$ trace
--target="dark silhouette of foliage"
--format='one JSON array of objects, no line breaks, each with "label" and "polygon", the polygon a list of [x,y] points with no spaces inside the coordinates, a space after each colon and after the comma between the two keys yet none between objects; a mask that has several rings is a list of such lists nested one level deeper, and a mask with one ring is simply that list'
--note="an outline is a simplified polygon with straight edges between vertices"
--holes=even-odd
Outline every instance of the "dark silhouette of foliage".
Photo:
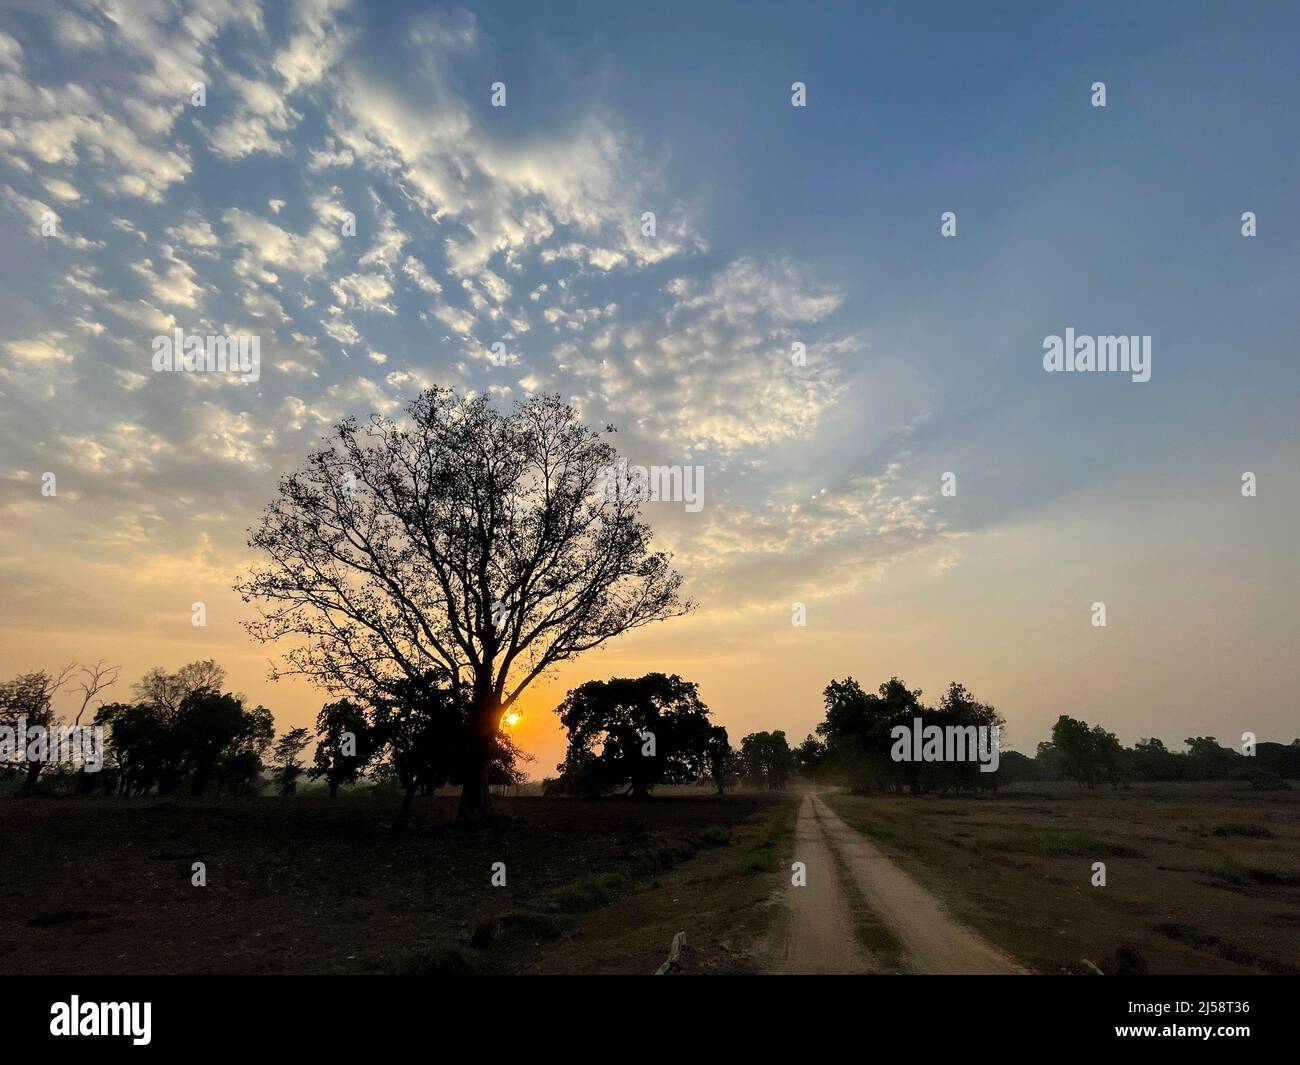
[{"label": "dark silhouette of foliage", "polygon": [[241,697],[222,692],[226,672],[213,661],[191,663],[170,674],[162,668],[151,669],[134,687],[136,702],[107,704],[98,708],[93,722],[106,728],[109,760],[118,791],[124,795],[139,795],[155,789],[160,795],[173,792],[188,779],[191,794],[202,795],[215,780],[218,792],[243,793],[255,789],[263,768],[261,760],[274,736],[274,719],[267,707],[246,708]]},{"label": "dark silhouette of foliage", "polygon": [[382,745],[363,708],[351,700],[341,700],[324,705],[318,715],[316,725],[318,740],[312,765],[308,770],[308,777],[314,780],[322,777],[326,780],[330,797],[335,797],[341,785],[355,783],[364,772]]},{"label": "dark silhouette of foliage", "polygon": [[[1001,729],[1004,720],[993,707],[980,702],[961,684],[953,681],[934,708],[924,705],[921,689],[910,689],[898,677],[892,677],[870,695],[852,678],[831,682],[824,691],[826,719],[816,730],[826,744],[818,765],[859,790],[905,788],[915,793],[937,790],[996,788],[997,773],[982,773],[978,759],[970,758],[959,761],[900,761],[895,759],[893,731],[898,726],[948,729],[961,730],[973,750],[981,729]],[[984,733],[991,743],[995,734]]]},{"label": "dark silhouette of foliage", "polygon": [[1098,725],[1090,728],[1085,722],[1061,715],[1052,730],[1054,748],[1059,758],[1060,770],[1063,776],[1091,789],[1101,782],[1117,785],[1123,780],[1120,763],[1120,745],[1115,735]]},{"label": "dark silhouette of foliage", "polygon": [[741,740],[740,755],[743,779],[751,786],[778,790],[784,789],[795,768],[796,762],[783,731],[778,730],[771,732],[758,732],[746,736]]},{"label": "dark silhouette of foliage", "polygon": [[726,789],[737,779],[739,763],[737,754],[730,744],[727,731],[724,726],[710,726],[706,750],[708,776],[712,781],[718,795],[724,794]]},{"label": "dark silhouette of foliage", "polygon": [[654,785],[685,783],[699,779],[710,763],[710,744],[718,742],[695,684],[676,676],[654,673],[638,678],[615,678],[608,681],[592,681],[570,691],[557,710],[568,735],[567,759],[560,766],[562,788],[571,792],[596,795],[624,787],[635,799],[648,799]]},{"label": "dark silhouette of foliage", "polygon": [[409,405],[403,425],[377,415],[364,425],[351,418],[338,424],[326,445],[310,453],[303,468],[280,479],[279,492],[249,541],[265,558],[237,587],[246,599],[262,605],[262,617],[248,627],[258,640],[291,640],[284,673],[307,675],[332,692],[375,706],[391,698],[398,682],[417,682],[431,671],[447,676],[453,699],[466,701],[470,742],[465,746],[461,815],[471,819],[487,812],[489,777],[504,712],[541,673],[626,631],[685,612],[677,576],[664,555],[650,551],[650,530],[640,519],[636,495],[605,491],[617,453],[556,396],[536,396],[503,415],[484,396],[462,397],[449,390],[430,388]]},{"label": "dark silhouette of foliage", "polygon": [[297,781],[306,768],[298,758],[311,740],[310,731],[303,727],[298,727],[288,731],[277,740],[273,748],[270,768],[280,796],[292,796],[296,791]]},{"label": "dark silhouette of foliage", "polygon": [[827,746],[810,733],[801,743],[794,748],[795,761],[800,775],[806,779],[816,781],[817,771],[825,760],[827,753]]},{"label": "dark silhouette of foliage", "polygon": [[[0,686],[0,726],[17,731],[22,720],[29,730],[37,727],[47,729],[55,724],[56,716],[53,707],[53,698],[69,679],[76,665],[71,663],[55,675],[43,670],[20,675]],[[35,789],[45,763],[38,760],[20,762],[24,780],[21,790],[21,794],[31,794]]]}]

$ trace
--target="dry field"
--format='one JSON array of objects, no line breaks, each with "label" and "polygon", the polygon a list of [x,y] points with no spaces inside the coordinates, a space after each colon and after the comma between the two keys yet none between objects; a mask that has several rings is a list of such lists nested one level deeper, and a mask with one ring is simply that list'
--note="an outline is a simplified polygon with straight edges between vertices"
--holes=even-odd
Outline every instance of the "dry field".
[{"label": "dry field", "polygon": [[[946,901],[952,912],[1037,972],[1074,971],[1083,957],[1112,970],[1121,947],[1133,947],[1151,973],[1300,973],[1300,790],[1258,792],[1241,783],[1140,784],[1127,789],[1087,792],[1066,784],[1026,784],[993,798],[830,795],[826,800],[844,820],[873,838]],[[1093,862],[1105,863],[1106,887],[1092,887]]]},{"label": "dry field", "polygon": [[[541,954],[571,937],[578,917],[654,884],[658,878],[720,853],[739,874],[745,861],[773,870],[768,849],[750,853],[751,840],[790,803],[782,796],[742,793],[723,797],[664,794],[647,803],[521,797],[496,800],[498,815],[490,825],[470,831],[454,823],[455,798],[416,799],[410,828],[392,832],[393,800],[374,798],[265,798],[213,801],[142,799],[5,799],[0,809],[0,973],[261,973],[533,971]],[[668,949],[657,935],[625,963],[634,968]],[[190,886],[193,862],[206,863],[207,887]],[[506,863],[506,887],[490,886],[494,862]]]}]

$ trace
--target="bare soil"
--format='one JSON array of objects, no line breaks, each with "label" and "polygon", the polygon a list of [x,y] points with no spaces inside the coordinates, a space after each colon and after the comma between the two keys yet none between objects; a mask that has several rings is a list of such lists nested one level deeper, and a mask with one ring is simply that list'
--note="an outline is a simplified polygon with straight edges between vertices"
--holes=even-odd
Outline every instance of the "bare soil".
[{"label": "bare soil", "polygon": [[[265,798],[210,800],[38,798],[0,800],[0,973],[268,973],[518,971],[535,965],[536,955],[569,931],[583,912],[601,907],[695,856],[734,850],[718,841],[773,816],[783,797],[760,794],[666,796],[645,803],[531,797],[498,799],[492,823],[472,829],[455,824],[455,798],[417,799],[407,831],[393,832],[394,803],[387,798]],[[206,865],[206,887],[191,886],[194,862]],[[492,865],[505,863],[506,886],[492,887]]]}]

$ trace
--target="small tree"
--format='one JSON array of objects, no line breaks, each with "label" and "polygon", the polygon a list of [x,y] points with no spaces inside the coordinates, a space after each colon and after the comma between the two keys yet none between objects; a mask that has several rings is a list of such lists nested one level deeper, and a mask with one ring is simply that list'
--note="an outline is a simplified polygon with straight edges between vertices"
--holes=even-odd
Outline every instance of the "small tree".
[{"label": "small tree", "polygon": [[271,710],[259,705],[251,711],[244,710],[239,730],[223,751],[218,764],[218,796],[227,790],[236,795],[255,791],[259,786],[266,753],[275,736],[275,724]]},{"label": "small tree", "polygon": [[796,763],[783,730],[777,730],[772,732],[761,732],[748,735],[742,739],[740,751],[745,777],[752,783],[768,789],[784,789]]},{"label": "small tree", "polygon": [[735,777],[736,753],[730,744],[727,731],[724,726],[710,726],[706,751],[709,775],[713,782],[718,795],[723,795],[726,788]]},{"label": "small tree", "polygon": [[797,766],[802,776],[811,781],[816,781],[817,771],[826,757],[827,751],[826,745],[810,733],[794,750],[794,754]]},{"label": "small tree", "polygon": [[278,792],[281,796],[292,796],[296,790],[297,781],[305,769],[299,757],[312,738],[309,732],[305,727],[299,727],[290,730],[277,740],[273,749],[271,767]]},{"label": "small tree", "polygon": [[[76,667],[74,662],[55,674],[43,670],[20,675],[0,685],[0,725],[17,733],[23,721],[29,730],[39,727],[47,730],[55,726],[56,716],[53,707],[54,696],[66,684]],[[25,752],[16,752],[18,763],[24,767],[25,774],[21,794],[27,795],[34,791],[45,763],[42,759],[25,759]]]},{"label": "small tree", "polygon": [[[422,677],[397,683],[391,696],[374,706],[374,730],[376,743],[387,749],[389,763],[405,795],[397,825],[404,825],[414,796],[418,793],[430,795],[439,787],[451,782],[465,763],[465,748],[471,741],[466,725],[466,700],[457,696],[434,670]],[[500,753],[498,738],[496,751]]]},{"label": "small tree", "polygon": [[375,735],[363,709],[351,700],[339,700],[322,707],[316,722],[318,740],[312,767],[307,771],[310,779],[326,778],[330,797],[335,797],[341,785],[355,783],[376,753]]}]

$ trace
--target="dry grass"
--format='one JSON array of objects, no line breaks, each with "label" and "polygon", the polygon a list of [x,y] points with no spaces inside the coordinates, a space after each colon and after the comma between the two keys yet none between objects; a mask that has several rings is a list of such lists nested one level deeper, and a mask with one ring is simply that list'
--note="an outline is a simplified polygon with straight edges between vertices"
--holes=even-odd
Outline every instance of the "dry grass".
[{"label": "dry grass", "polygon": [[[1153,973],[1300,973],[1300,790],[1258,793],[1239,783],[1141,784],[1128,789],[1084,792],[1072,785],[1038,784],[990,798],[834,795],[827,800],[846,821],[873,837],[948,901],[956,914],[1039,972],[1072,969],[1084,956],[1101,964],[1125,944],[1136,947]],[[1093,862],[1105,862],[1107,886],[1091,887]]]}]

